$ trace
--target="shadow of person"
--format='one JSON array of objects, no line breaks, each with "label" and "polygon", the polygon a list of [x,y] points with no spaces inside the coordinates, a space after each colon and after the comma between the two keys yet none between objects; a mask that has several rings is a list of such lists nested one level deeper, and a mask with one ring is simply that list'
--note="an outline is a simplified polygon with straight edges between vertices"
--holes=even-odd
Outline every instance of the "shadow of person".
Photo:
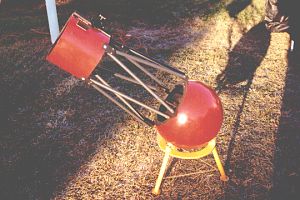
[{"label": "shadow of person", "polygon": [[234,0],[229,4],[228,4],[226,8],[228,12],[230,17],[236,18],[239,13],[243,10],[249,5],[252,3],[252,0]]},{"label": "shadow of person", "polygon": [[265,55],[269,46],[270,40],[270,33],[266,30],[263,21],[249,30],[237,43],[229,54],[229,58],[228,63],[225,69],[222,73],[218,75],[216,79],[217,83],[217,92],[228,87],[236,85],[242,82],[247,81],[247,85],[252,82],[253,77],[257,67],[259,66]]},{"label": "shadow of person", "polygon": [[219,93],[228,89],[229,95],[233,95],[238,93],[242,95],[242,101],[238,111],[234,122],[228,149],[227,158],[225,162],[225,168],[228,169],[232,153],[236,135],[240,124],[240,120],[248,93],[251,86],[254,75],[257,68],[265,56],[269,46],[270,42],[270,33],[266,29],[263,22],[261,22],[249,30],[237,43],[229,54],[229,58],[228,63],[225,69],[222,73],[217,76],[216,80],[217,84],[216,91]]}]

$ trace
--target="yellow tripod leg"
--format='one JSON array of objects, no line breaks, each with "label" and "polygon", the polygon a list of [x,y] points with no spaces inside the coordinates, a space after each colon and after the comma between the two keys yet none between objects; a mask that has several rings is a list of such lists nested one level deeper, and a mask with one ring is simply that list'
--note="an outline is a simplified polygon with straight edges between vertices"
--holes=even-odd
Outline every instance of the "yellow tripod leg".
[{"label": "yellow tripod leg", "polygon": [[152,191],[153,194],[158,195],[160,194],[160,186],[164,175],[167,167],[168,161],[170,156],[171,148],[172,148],[170,144],[169,144],[166,146],[165,153],[162,164],[159,174],[158,178],[157,178],[155,186]]},{"label": "yellow tripod leg", "polygon": [[229,179],[228,177],[225,173],[225,171],[222,164],[219,156],[215,147],[212,152],[216,163],[219,171],[221,175],[220,178],[220,180],[224,181],[228,181]]}]

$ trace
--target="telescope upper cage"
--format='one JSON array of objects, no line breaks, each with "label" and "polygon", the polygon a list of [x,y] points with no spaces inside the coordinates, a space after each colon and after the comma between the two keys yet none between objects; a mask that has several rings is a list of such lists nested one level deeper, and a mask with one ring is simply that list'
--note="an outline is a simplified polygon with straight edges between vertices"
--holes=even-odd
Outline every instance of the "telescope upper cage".
[{"label": "telescope upper cage", "polygon": [[109,44],[110,40],[110,35],[109,35],[103,31],[92,26],[91,22],[88,21],[75,12],[70,16],[70,17],[63,28],[58,38],[50,50],[46,58],[50,62],[54,64],[62,69],[67,72],[78,78],[88,78],[97,65],[99,63],[105,52],[103,48],[103,44]]}]

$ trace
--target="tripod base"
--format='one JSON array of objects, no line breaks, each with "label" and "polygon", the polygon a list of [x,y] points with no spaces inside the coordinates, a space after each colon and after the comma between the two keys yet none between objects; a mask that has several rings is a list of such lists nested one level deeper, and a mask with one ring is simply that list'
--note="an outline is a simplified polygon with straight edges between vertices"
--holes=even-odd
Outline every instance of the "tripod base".
[{"label": "tripod base", "polygon": [[216,140],[215,138],[207,143],[203,145],[204,146],[200,149],[196,151],[182,151],[176,147],[166,141],[158,134],[157,139],[158,144],[162,151],[166,152],[165,153],[161,167],[158,178],[157,178],[155,186],[152,191],[153,194],[158,195],[160,194],[160,186],[162,182],[164,174],[165,174],[170,156],[182,159],[199,159],[210,154],[213,154],[216,164],[221,176],[220,175],[220,180],[224,181],[228,181],[229,179],[225,172],[219,156],[216,149]]}]

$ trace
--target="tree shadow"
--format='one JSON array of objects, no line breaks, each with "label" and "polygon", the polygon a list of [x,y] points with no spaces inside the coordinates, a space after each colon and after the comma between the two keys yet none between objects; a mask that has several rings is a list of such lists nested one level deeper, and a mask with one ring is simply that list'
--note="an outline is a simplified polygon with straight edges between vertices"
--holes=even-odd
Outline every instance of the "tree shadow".
[{"label": "tree shadow", "polygon": [[96,0],[74,0],[69,3],[64,5],[65,8],[73,7],[74,8],[78,8],[78,11],[84,15],[89,13],[91,15],[92,13],[96,14],[100,13],[109,19],[118,21],[122,23],[131,25],[135,23],[142,22],[149,24],[155,25],[162,24],[176,24],[180,23],[183,19],[192,18],[196,16],[204,16],[215,12],[224,4],[219,0],[212,0],[208,1],[202,0],[198,1],[190,0],[181,1],[183,0],[167,0],[162,3],[160,0],[133,0],[129,1],[125,0],[104,0],[100,1]]},{"label": "tree shadow", "polygon": [[225,69],[222,73],[218,75],[216,79],[217,85],[216,89],[218,93],[225,92],[231,95],[242,94],[242,101],[239,107],[233,126],[231,134],[231,138],[229,142],[227,157],[225,164],[225,168],[228,169],[230,168],[230,163],[231,157],[234,147],[235,140],[240,124],[241,117],[250,88],[257,68],[265,56],[269,46],[270,42],[270,34],[265,28],[264,23],[261,22],[253,27],[245,34],[241,38],[229,54],[229,58],[228,63]]},{"label": "tree shadow", "polygon": [[[0,155],[0,199],[49,199],[60,184],[67,180],[68,176],[76,171],[83,163],[87,161],[96,148],[96,142],[105,132],[105,126],[101,127],[95,127],[84,118],[88,115],[79,113],[84,106],[88,111],[89,104],[83,102],[93,101],[97,100],[89,94],[86,88],[74,87],[67,96],[66,94],[58,96],[50,89],[63,79],[68,78],[67,74],[59,72],[59,70],[54,68],[51,69],[44,59],[49,47],[49,43],[43,43],[40,39],[34,42],[28,43],[25,53],[21,51],[21,57],[14,56],[20,56],[18,51],[13,49],[7,52],[7,57],[2,57],[6,62],[0,67],[5,73],[0,81],[1,85],[0,89],[3,96],[0,101],[1,102]],[[80,145],[80,141],[85,141],[89,144],[85,147]],[[86,134],[90,129],[83,128],[90,126],[94,128],[91,133]],[[77,107],[81,100],[82,108]],[[40,44],[43,48],[35,48]],[[124,117],[120,113],[120,120]],[[80,123],[79,127],[74,123]]]},{"label": "tree shadow", "polygon": [[229,4],[228,4],[226,8],[230,17],[234,18],[238,17],[236,16],[249,5],[252,3],[252,0],[234,0]]}]

